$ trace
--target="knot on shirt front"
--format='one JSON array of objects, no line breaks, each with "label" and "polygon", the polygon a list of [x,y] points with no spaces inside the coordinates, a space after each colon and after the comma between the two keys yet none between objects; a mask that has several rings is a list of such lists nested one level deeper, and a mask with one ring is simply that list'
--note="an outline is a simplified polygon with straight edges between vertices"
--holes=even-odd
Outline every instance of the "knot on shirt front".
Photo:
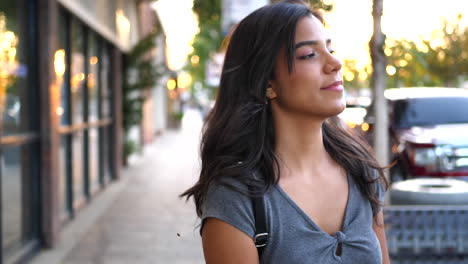
[{"label": "knot on shirt front", "polygon": [[334,234],[336,235],[334,235],[337,240],[338,243],[342,243],[346,238],[346,236],[343,232],[339,231]]},{"label": "knot on shirt front", "polygon": [[334,254],[335,259],[339,260],[340,256],[341,257],[343,249],[343,243],[346,237],[346,236],[343,232],[339,231],[337,232],[336,232],[334,236],[336,239]]}]

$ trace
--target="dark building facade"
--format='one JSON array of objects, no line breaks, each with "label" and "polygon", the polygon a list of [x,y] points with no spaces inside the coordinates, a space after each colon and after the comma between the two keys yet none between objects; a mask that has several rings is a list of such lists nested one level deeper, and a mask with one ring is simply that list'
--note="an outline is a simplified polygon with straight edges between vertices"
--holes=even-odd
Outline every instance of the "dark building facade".
[{"label": "dark building facade", "polygon": [[141,1],[117,0],[1,0],[0,5],[0,220],[0,263],[15,263],[34,255],[41,247],[52,247],[58,243],[57,237],[61,229],[78,214],[79,210],[91,202],[93,198],[119,177],[122,155],[122,118],[121,107],[122,57],[138,39],[138,5]]}]

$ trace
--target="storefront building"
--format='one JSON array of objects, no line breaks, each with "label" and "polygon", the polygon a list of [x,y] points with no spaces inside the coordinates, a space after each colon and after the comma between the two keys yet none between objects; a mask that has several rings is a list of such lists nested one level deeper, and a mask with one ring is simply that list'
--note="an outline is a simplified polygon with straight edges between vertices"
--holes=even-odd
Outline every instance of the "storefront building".
[{"label": "storefront building", "polygon": [[91,202],[93,198],[119,177],[122,161],[122,115],[121,110],[122,58],[139,39],[139,4],[144,1],[113,0],[1,0],[0,5],[0,221],[0,263],[15,263],[35,254],[40,248],[56,246],[61,229],[78,214],[79,210]]}]

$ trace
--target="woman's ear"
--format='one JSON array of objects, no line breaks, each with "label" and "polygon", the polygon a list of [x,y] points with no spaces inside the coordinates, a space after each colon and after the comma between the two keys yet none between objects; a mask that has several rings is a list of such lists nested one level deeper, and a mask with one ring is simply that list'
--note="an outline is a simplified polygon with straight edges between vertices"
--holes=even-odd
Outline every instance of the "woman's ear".
[{"label": "woman's ear", "polygon": [[277,97],[277,95],[273,88],[272,87],[270,83],[266,90],[266,97],[271,100]]}]

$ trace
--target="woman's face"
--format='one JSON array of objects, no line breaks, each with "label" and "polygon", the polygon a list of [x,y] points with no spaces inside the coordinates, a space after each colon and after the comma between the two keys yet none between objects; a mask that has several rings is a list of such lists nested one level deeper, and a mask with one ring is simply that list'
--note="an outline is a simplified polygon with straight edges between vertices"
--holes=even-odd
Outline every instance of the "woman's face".
[{"label": "woman's face", "polygon": [[345,103],[343,99],[343,88],[342,81],[341,62],[334,56],[330,38],[327,35],[323,25],[318,19],[312,16],[308,16],[300,19],[296,27],[295,40],[294,63],[293,71],[289,74],[285,49],[282,49],[275,66],[275,78],[269,82],[276,96],[271,102],[274,112],[282,111],[281,112],[325,118],[336,115],[343,111],[345,107]]}]

